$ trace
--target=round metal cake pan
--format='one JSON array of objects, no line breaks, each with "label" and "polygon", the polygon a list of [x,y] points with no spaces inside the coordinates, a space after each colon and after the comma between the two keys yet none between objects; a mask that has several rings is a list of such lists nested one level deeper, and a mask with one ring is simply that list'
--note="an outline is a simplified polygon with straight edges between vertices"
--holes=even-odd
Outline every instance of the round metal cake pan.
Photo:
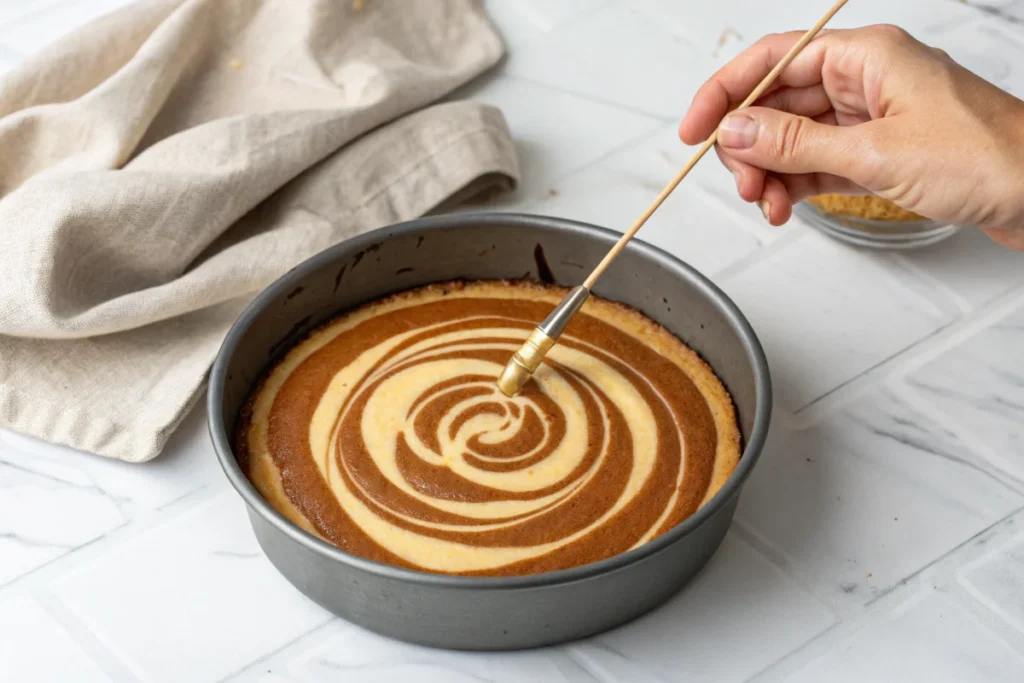
[{"label": "round metal cake pan", "polygon": [[452,279],[536,279],[572,287],[580,282],[620,236],[612,231],[567,220],[528,215],[458,214],[420,219],[370,232],[336,245],[297,266],[259,295],[232,327],[213,366],[209,383],[208,423],[215,450],[228,479],[245,502],[257,540],[272,563],[300,591],[325,608],[351,622],[398,639],[437,647],[480,650],[529,648],[580,638],[626,623],[665,602],[696,575],[719,547],[730,525],[741,490],[756,463],[767,437],[772,403],[769,371],[763,350],[751,326],[729,298],[696,270],[653,246],[634,240],[607,270],[594,291],[597,295],[633,306],[666,327],[701,354],[727,386],[736,404],[744,446],[739,466],[723,488],[695,514],[652,542],[626,553],[580,567],[541,574],[506,578],[449,576],[405,569],[354,556],[305,532],[276,512],[254,489],[236,462],[233,444],[239,414],[251,390],[270,365],[311,330],[346,309],[401,290]]}]

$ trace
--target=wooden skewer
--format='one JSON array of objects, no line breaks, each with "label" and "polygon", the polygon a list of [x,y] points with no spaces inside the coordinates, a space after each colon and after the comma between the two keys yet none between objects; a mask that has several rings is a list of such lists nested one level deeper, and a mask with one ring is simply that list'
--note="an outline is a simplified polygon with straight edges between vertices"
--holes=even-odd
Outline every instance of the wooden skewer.
[{"label": "wooden skewer", "polygon": [[[716,129],[675,177],[663,190],[632,226],[612,248],[584,282],[584,287],[591,289],[607,267],[616,258],[626,245],[709,150],[718,142],[718,129]],[[849,0],[839,0],[791,49],[736,110],[748,108],[761,97],[774,82],[782,71],[787,68],[802,50],[846,3]]]},{"label": "wooden skewer", "polygon": [[[539,365],[573,315],[578,311],[589,296],[590,290],[606,269],[653,214],[696,165],[717,142],[719,133],[717,128],[687,163],[629,229],[623,235],[594,269],[581,286],[574,289],[558,306],[546,320],[537,327],[520,350],[513,356],[498,379],[498,386],[507,397],[516,395]],[[838,0],[822,18],[809,30],[800,39],[739,106],[737,110],[747,108],[759,99],[798,55],[849,0]]]}]

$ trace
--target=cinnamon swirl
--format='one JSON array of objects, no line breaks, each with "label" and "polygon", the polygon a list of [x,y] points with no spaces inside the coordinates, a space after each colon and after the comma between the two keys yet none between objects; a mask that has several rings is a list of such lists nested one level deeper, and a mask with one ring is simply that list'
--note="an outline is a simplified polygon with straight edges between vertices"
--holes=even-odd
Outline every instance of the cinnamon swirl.
[{"label": "cinnamon swirl", "polygon": [[684,520],[710,499],[732,473],[740,457],[740,437],[730,396],[709,367],[691,350],[663,328],[634,310],[592,296],[520,395],[508,399],[496,387],[495,378],[532,329],[565,296],[565,290],[531,283],[483,282],[435,284],[362,306],[328,323],[295,347],[270,371],[251,398],[240,425],[237,453],[243,468],[264,499],[294,523],[349,552],[381,562],[437,573],[472,575],[522,575],[567,568],[606,558],[646,543]]}]

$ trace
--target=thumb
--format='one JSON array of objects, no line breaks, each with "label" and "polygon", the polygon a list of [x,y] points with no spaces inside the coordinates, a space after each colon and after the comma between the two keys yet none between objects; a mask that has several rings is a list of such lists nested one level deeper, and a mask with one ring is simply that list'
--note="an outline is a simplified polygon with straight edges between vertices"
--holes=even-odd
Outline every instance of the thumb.
[{"label": "thumb", "polygon": [[812,119],[769,108],[751,107],[728,115],[719,126],[718,144],[735,159],[772,172],[791,174],[825,173],[858,180],[850,175],[865,156],[854,150],[861,145],[863,135],[854,127],[843,127],[818,123]]}]

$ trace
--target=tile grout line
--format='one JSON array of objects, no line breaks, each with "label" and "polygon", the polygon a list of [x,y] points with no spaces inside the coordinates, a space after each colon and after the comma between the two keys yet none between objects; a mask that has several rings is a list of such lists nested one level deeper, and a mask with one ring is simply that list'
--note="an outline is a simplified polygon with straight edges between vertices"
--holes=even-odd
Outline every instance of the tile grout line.
[{"label": "tile grout line", "polygon": [[943,298],[943,303],[951,302],[956,309],[957,318],[968,315],[974,310],[974,306],[964,297],[938,278],[933,276],[912,262],[902,254],[890,254],[890,260],[899,268],[903,269],[907,274],[933,289]]},{"label": "tile grout line", "polygon": [[119,546],[124,542],[140,536],[171,522],[210,501],[224,491],[210,491],[211,487],[207,485],[198,488],[154,510],[147,511],[128,519],[114,528],[23,574],[0,586],[0,596],[22,590],[29,592],[39,591],[48,592],[50,584],[89,565],[106,546]]},{"label": "tile grout line", "polygon": [[942,336],[936,335],[921,340],[919,352],[907,360],[904,366],[894,373],[893,377],[901,379],[967,341],[979,333],[1013,314],[1024,307],[1024,283],[1006,292],[973,311],[972,314],[952,323]]},{"label": "tile grout line", "polygon": [[[873,598],[847,617],[842,617],[834,627],[826,630],[763,669],[748,680],[759,680],[765,676],[784,676],[794,673],[815,660],[813,650],[825,648],[826,652],[840,645],[846,637],[850,636],[869,626],[881,614],[890,613],[901,605],[913,602],[916,593],[929,590],[930,572],[941,571],[935,579],[955,579],[956,569],[941,567],[945,563],[949,563],[976,543],[978,539],[992,533],[1024,511],[1024,507],[1018,507],[906,577],[895,583],[892,588]],[[812,657],[802,665],[798,663],[800,655],[806,655],[810,652]],[[931,589],[935,591],[936,587],[932,582]]]},{"label": "tile grout line", "polygon": [[869,608],[896,592],[901,587],[920,579],[931,570],[937,567],[948,559],[953,557],[974,543],[978,539],[1015,516],[1024,511],[1024,505],[1016,508],[963,541],[951,549],[940,555],[924,566],[907,576],[891,589],[881,593],[868,602],[864,607]]},{"label": "tile grout line", "polygon": [[28,593],[60,626],[82,650],[92,662],[107,674],[112,676],[112,680],[122,681],[127,680],[126,675],[133,681],[140,682],[145,680],[144,676],[124,657],[118,655],[103,638],[99,637],[92,628],[52,592]]},{"label": "tile grout line", "polygon": [[680,113],[678,117],[669,117],[646,110],[626,105],[615,101],[597,97],[574,89],[553,85],[525,76],[515,74],[505,70],[500,76],[510,80],[551,91],[569,95],[592,103],[597,104],[635,115],[653,119],[664,125],[677,121],[681,121],[683,113]]},{"label": "tile grout line", "polygon": [[[328,616],[327,620],[298,635],[274,649],[266,653],[224,676],[218,679],[218,683],[225,683],[244,674],[257,667],[264,666],[302,641],[308,639],[313,641],[307,644],[307,649],[312,649],[320,642],[325,640],[340,628],[356,627],[352,623],[344,620],[325,609]],[[286,663],[284,668],[291,672]]]},{"label": "tile grout line", "polygon": [[1004,460],[989,445],[960,423],[956,418],[949,415],[924,396],[918,389],[902,380],[894,380],[887,388],[901,400],[936,423],[953,432],[955,436],[961,440],[971,453],[979,457],[998,478],[1018,493],[1024,496],[1024,478],[1013,473],[1013,468]]},{"label": "tile grout line", "polygon": [[935,331],[876,364],[855,377],[850,379],[792,413],[794,420],[790,426],[795,429],[806,429],[819,423],[840,411],[851,403],[878,387],[905,379],[909,374],[964,343],[993,324],[1012,314],[1024,306],[1024,285],[1021,285],[961,318],[939,327]]},{"label": "tile grout line", "polygon": [[[662,124],[658,124],[615,146],[600,156],[551,179],[551,185],[555,186],[583,172],[591,169],[618,153],[653,136],[659,131]],[[525,196],[521,198],[526,205],[526,210],[532,210],[532,206],[544,201],[549,196],[545,190],[535,196]],[[619,232],[624,232],[628,226],[624,226]]]},{"label": "tile grout line", "polygon": [[849,618],[858,614],[863,610],[863,606],[853,607],[849,603],[837,602],[819,588],[809,575],[799,569],[797,563],[784,551],[775,547],[770,541],[765,538],[741,515],[737,513],[731,527],[740,539],[784,575],[812,597],[836,617],[836,624],[844,622]]},{"label": "tile grout line", "polygon": [[712,279],[718,284],[723,284],[746,273],[750,269],[778,253],[801,241],[806,237],[806,233],[798,229],[786,232],[770,242],[760,244],[759,248],[724,267],[713,275]]},{"label": "tile grout line", "polygon": [[124,673],[128,672],[136,681],[144,680],[142,674],[124,657],[120,655],[69,605],[64,602],[53,590],[53,584],[87,567],[111,549],[119,547],[125,542],[168,524],[216,498],[218,491],[210,492],[211,487],[207,484],[156,509],[144,512],[109,531],[18,577],[0,587],[0,597],[26,595],[42,607],[47,613],[82,650],[85,655],[108,675],[115,670],[119,675],[112,680],[124,680]]}]

